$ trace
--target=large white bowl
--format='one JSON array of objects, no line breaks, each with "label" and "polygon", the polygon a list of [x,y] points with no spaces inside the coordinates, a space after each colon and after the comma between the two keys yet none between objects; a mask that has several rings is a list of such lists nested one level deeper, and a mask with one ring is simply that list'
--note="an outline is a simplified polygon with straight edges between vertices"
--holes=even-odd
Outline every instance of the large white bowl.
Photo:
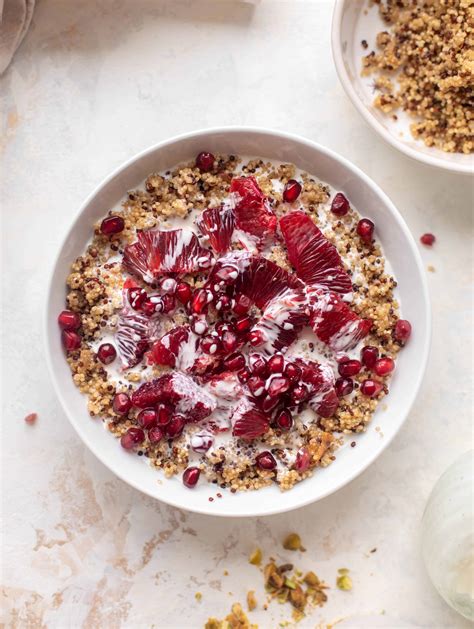
[{"label": "large white bowl", "polygon": [[[375,48],[375,39],[378,32],[386,30],[387,26],[379,16],[377,4],[370,7],[368,0],[336,0],[333,14],[331,39],[333,56],[337,72],[343,87],[353,104],[368,124],[388,143],[409,157],[426,164],[461,174],[469,174],[474,172],[474,159],[472,155],[457,153],[448,153],[434,147],[427,147],[422,140],[414,140],[408,125],[414,120],[401,110],[397,111],[398,120],[394,121],[390,115],[386,115],[373,106],[374,94],[372,87],[374,76],[361,77],[362,57]],[[370,46],[365,50],[360,44],[364,38]]]},{"label": "large white bowl", "polygon": [[[403,424],[417,395],[424,374],[430,343],[430,306],[421,260],[414,241],[400,214],[388,198],[365,174],[342,157],[308,140],[280,132],[240,128],[222,128],[202,131],[177,137],[154,146],[135,156],[112,173],[85,201],[62,244],[52,272],[46,306],[46,354],[57,394],[72,424],[83,441],[98,458],[121,479],[148,495],[178,507],[193,511],[222,516],[253,516],[270,514],[293,509],[323,498],[345,485],[370,465],[382,452]],[[71,262],[82,253],[91,235],[92,225],[120,200],[127,191],[139,185],[150,172],[163,170],[194,157],[200,150],[266,157],[293,163],[345,193],[357,209],[375,222],[377,236],[381,241],[399,284],[398,296],[401,301],[403,316],[412,322],[414,331],[412,338],[400,355],[387,402],[388,408],[377,412],[367,433],[357,438],[357,448],[342,448],[333,464],[283,494],[275,485],[258,491],[232,494],[224,489],[222,499],[207,500],[219,490],[215,485],[202,482],[193,490],[185,489],[179,477],[168,480],[159,472],[150,468],[143,458],[126,452],[105,428],[99,419],[91,419],[86,411],[86,399],[73,384],[61,344],[56,315],[63,309],[66,292],[65,282]],[[382,433],[374,431],[379,425]]]}]

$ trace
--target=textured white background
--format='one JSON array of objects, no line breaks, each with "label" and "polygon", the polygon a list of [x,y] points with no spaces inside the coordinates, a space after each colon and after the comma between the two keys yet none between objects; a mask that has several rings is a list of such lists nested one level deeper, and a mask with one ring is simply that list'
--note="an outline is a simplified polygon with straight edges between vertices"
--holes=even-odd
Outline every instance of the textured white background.
[{"label": "textured white background", "polygon": [[[294,559],[302,568],[312,568],[331,585],[328,604],[301,623],[304,628],[360,613],[381,613],[425,627],[469,627],[438,598],[425,573],[420,557],[420,518],[431,487],[442,471],[471,444],[471,357],[472,186],[468,179],[428,169],[396,153],[371,132],[350,104],[338,82],[330,54],[331,2],[265,2],[255,5],[221,1],[85,0],[40,0],[25,42],[2,81],[3,131],[1,145],[4,370],[3,463],[3,579],[7,627],[200,627],[210,614],[222,616],[252,588],[263,601],[262,577],[246,560],[256,543],[266,552],[278,552],[280,539],[290,530],[300,531],[309,552]],[[416,237],[429,230],[439,238],[434,249],[421,251],[426,265],[432,264],[437,271],[428,274],[434,317],[433,348],[425,384],[409,419],[391,446],[369,470],[337,494],[309,507],[285,515],[253,520],[218,520],[181,512],[152,501],[115,479],[80,443],[55,398],[45,364],[40,321],[46,282],[55,251],[84,196],[121,162],[144,147],[183,131],[226,124],[263,125],[302,134],[343,154],[367,172],[393,198]],[[264,627],[274,627],[290,614],[276,604],[251,616]],[[348,594],[333,588],[337,568],[350,567],[355,588]],[[22,418],[32,410],[40,414],[36,427],[26,426]],[[193,599],[197,589],[204,594],[200,604]]]}]

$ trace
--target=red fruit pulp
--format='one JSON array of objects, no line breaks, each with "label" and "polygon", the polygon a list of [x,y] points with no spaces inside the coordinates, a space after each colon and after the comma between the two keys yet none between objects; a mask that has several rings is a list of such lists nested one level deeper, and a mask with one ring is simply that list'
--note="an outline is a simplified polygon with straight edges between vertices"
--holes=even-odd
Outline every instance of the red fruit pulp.
[{"label": "red fruit pulp", "polygon": [[61,335],[64,348],[69,352],[79,349],[81,345],[81,339],[80,335],[76,332],[72,330],[63,330]]},{"label": "red fruit pulp", "polygon": [[353,390],[354,384],[352,378],[341,377],[336,380],[335,385],[336,394],[340,398],[350,394]]},{"label": "red fruit pulp", "polygon": [[164,435],[163,430],[157,426],[154,426],[149,430],[148,434],[148,438],[151,444],[155,444],[159,443],[162,439]]},{"label": "red fruit pulp", "polygon": [[100,362],[107,365],[111,363],[116,359],[117,353],[115,347],[109,343],[105,343],[100,345],[97,352],[97,356]]},{"label": "red fruit pulp", "polygon": [[364,346],[361,351],[361,360],[364,366],[372,370],[377,360],[379,355],[379,351],[377,347],[373,346]]},{"label": "red fruit pulp", "polygon": [[117,414],[122,415],[126,415],[132,406],[132,403],[129,397],[126,393],[119,393],[114,396],[113,403],[113,409]]},{"label": "red fruit pulp", "polygon": [[190,301],[192,295],[192,291],[191,287],[188,283],[184,282],[180,282],[177,286],[176,291],[176,296],[181,303],[186,304]]},{"label": "red fruit pulp", "polygon": [[201,172],[209,172],[213,169],[214,165],[215,158],[213,154],[209,152],[200,152],[196,158],[196,165]]},{"label": "red fruit pulp", "polygon": [[430,233],[424,233],[420,238],[420,242],[425,245],[428,246],[432,246],[434,243],[436,239],[434,235]]},{"label": "red fruit pulp", "polygon": [[130,450],[143,443],[145,439],[145,435],[142,429],[134,427],[130,427],[128,431],[121,436],[121,445],[125,450]]},{"label": "red fruit pulp", "polygon": [[277,463],[270,451],[265,451],[256,456],[256,463],[259,468],[263,470],[273,470],[277,467]]},{"label": "red fruit pulp", "polygon": [[152,408],[144,409],[137,415],[137,420],[140,426],[145,429],[148,430],[156,425],[157,418],[157,414],[156,410]]},{"label": "red fruit pulp", "polygon": [[354,359],[350,360],[350,359],[343,362],[340,362],[338,366],[338,371],[341,376],[346,377],[350,377],[356,375],[360,372],[362,366],[360,361]]},{"label": "red fruit pulp", "polygon": [[201,473],[199,467],[188,467],[184,472],[182,478],[183,483],[186,487],[190,488],[194,488],[198,482]]},{"label": "red fruit pulp", "polygon": [[395,368],[395,364],[393,360],[388,357],[384,357],[386,358],[381,358],[375,363],[374,370],[377,375],[381,376],[385,376],[392,372]]},{"label": "red fruit pulp", "polygon": [[277,415],[275,421],[277,426],[281,429],[286,431],[291,429],[293,425],[293,420],[291,412],[287,409],[282,409]]},{"label": "red fruit pulp", "polygon": [[394,330],[394,338],[403,344],[411,337],[412,327],[409,321],[400,319],[396,322]]},{"label": "red fruit pulp", "polygon": [[109,216],[103,220],[100,227],[100,231],[105,235],[113,235],[122,232],[125,226],[123,218],[118,216]]},{"label": "red fruit pulp", "polygon": [[81,318],[79,314],[75,312],[67,310],[63,310],[58,316],[58,323],[60,328],[64,330],[77,330],[81,325]]},{"label": "red fruit pulp", "polygon": [[302,190],[301,184],[297,181],[293,179],[290,179],[285,186],[283,192],[283,200],[288,203],[294,202],[299,196]]},{"label": "red fruit pulp", "polygon": [[282,354],[276,354],[268,360],[267,366],[268,364],[268,370],[272,373],[282,373],[284,368],[284,358]]},{"label": "red fruit pulp", "polygon": [[367,379],[362,382],[360,386],[360,390],[362,394],[368,397],[374,397],[378,395],[382,391],[383,387],[382,383],[372,379]]},{"label": "red fruit pulp", "polygon": [[366,218],[362,218],[357,225],[356,231],[364,243],[369,244],[371,243],[373,238],[375,224],[372,221]]},{"label": "red fruit pulp", "polygon": [[346,198],[344,194],[339,192],[335,196],[331,204],[331,212],[337,216],[342,216],[346,215],[349,210],[349,202],[347,198]]}]

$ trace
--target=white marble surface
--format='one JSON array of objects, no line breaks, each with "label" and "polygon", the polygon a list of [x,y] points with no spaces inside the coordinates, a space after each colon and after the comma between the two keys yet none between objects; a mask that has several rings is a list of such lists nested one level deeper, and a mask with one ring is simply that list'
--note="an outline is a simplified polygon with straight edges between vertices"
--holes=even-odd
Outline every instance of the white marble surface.
[{"label": "white marble surface", "polygon": [[[200,628],[211,613],[221,617],[252,588],[263,601],[262,578],[246,558],[254,545],[283,556],[278,543],[287,531],[298,529],[309,551],[295,560],[302,567],[312,568],[331,585],[328,604],[299,624],[305,628],[361,613],[381,613],[424,627],[469,627],[439,598],[427,578],[420,557],[420,520],[430,489],[441,472],[472,443],[471,353],[472,186],[468,179],[428,169],[396,153],[371,132],[352,107],[338,83],[329,49],[332,2],[262,2],[256,5],[220,0],[195,2],[139,0],[42,0],[38,4],[30,31],[13,64],[1,80],[3,123],[1,147],[4,370],[3,463],[3,549],[4,621],[10,627]],[[296,512],[257,520],[220,520],[188,514],[152,501],[116,479],[84,448],[65,417],[54,394],[45,365],[41,321],[46,281],[56,248],[82,200],[101,179],[126,158],[150,144],[181,132],[224,124],[264,125],[299,133],[333,148],[363,168],[394,199],[416,237],[429,230],[439,238],[434,249],[421,251],[426,264],[436,269],[428,274],[434,317],[433,348],[425,384],[408,422],[390,447],[368,471],[334,496]],[[269,610],[251,614],[261,627],[274,627],[290,613],[274,603]],[[350,567],[355,588],[348,594],[334,588],[337,568]],[[22,418],[32,410],[40,414],[36,426],[26,426]],[[193,597],[198,589],[204,596],[199,604]]]}]

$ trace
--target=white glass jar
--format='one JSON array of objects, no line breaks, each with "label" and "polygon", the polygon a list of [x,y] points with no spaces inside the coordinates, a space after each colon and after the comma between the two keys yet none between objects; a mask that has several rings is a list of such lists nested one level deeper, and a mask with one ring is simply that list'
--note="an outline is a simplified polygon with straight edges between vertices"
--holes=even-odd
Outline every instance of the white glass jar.
[{"label": "white glass jar", "polygon": [[422,548],[424,561],[431,580],[440,594],[451,607],[470,620],[474,620],[474,506],[473,487],[474,451],[471,450],[460,457],[440,478],[431,492],[422,520]]}]

